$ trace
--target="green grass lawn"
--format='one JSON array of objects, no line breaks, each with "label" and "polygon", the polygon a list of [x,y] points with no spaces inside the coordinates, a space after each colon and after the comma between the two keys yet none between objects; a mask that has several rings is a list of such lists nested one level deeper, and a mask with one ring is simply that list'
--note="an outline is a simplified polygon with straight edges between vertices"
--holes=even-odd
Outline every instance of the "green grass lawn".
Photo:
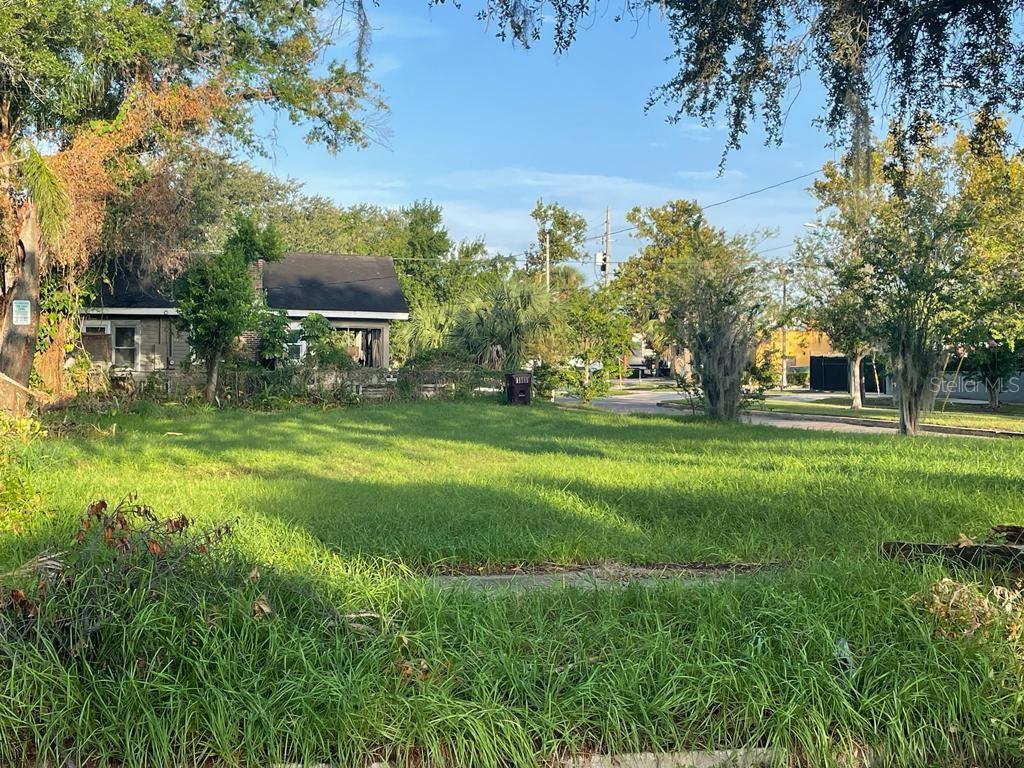
[{"label": "green grass lawn", "polygon": [[[944,407],[939,401],[935,411],[924,416],[924,423],[942,425],[1024,432],[1024,405],[1014,404],[1004,404],[998,412],[989,411],[985,406],[960,403],[949,403]],[[836,396],[810,402],[799,402],[769,395],[766,404],[767,410],[803,414],[881,419],[888,421],[896,421],[898,416],[891,402],[869,398],[864,408],[855,410],[850,407],[850,398],[846,396]]]},{"label": "green grass lawn", "polygon": [[[364,766],[378,758],[400,766],[550,766],[554,757],[573,753],[770,746],[789,752],[794,764],[822,766],[867,746],[892,766],[1020,765],[1024,707],[1020,607],[1004,610],[991,579],[1015,589],[1012,577],[950,573],[940,566],[882,563],[873,553],[884,538],[954,539],[959,532],[981,533],[993,522],[1024,522],[1024,466],[1017,443],[960,439],[907,439],[710,424],[687,418],[620,416],[540,405],[523,409],[474,400],[264,413],[142,406],[139,413],[86,418],[70,436],[51,435],[15,452],[17,469],[35,501],[24,527],[0,540],[0,571],[41,549],[75,558],[35,613],[18,606],[8,576],[0,593],[0,765],[243,766],[289,763]],[[410,571],[455,564],[603,561],[782,560],[788,567],[706,586],[685,584],[491,593],[439,588]],[[189,557],[164,577],[170,555],[120,554],[69,544],[75,519],[88,501],[132,492],[166,516],[183,512],[206,524],[239,518],[227,550]],[[926,603],[919,597],[951,575],[967,583]]]},{"label": "green grass lawn", "polygon": [[958,532],[979,533],[995,522],[1024,522],[1024,469],[1019,445],[994,441],[901,439],[708,424],[678,419],[570,412],[547,406],[520,409],[481,402],[410,404],[322,411],[299,409],[277,413],[199,411],[170,407],[98,420],[106,435],[86,427],[81,436],[40,441],[33,448],[35,484],[54,525],[73,520],[90,500],[134,493],[164,514],[190,513],[206,523],[240,518],[240,533],[254,544],[281,536],[317,552],[397,560],[407,565],[529,563],[795,560],[872,553],[883,539],[897,537],[955,540]]}]

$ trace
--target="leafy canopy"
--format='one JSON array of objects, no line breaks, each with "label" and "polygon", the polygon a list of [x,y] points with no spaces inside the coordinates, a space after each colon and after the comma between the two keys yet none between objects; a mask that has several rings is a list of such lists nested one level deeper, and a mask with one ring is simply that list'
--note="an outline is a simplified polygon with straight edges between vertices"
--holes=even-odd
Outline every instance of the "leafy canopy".
[{"label": "leafy canopy", "polygon": [[0,110],[5,118],[3,130],[12,135],[45,137],[63,145],[92,120],[116,120],[127,100],[142,89],[178,88],[200,90],[216,102],[219,126],[237,139],[252,141],[250,106],[259,103],[280,108],[291,121],[308,125],[307,139],[324,142],[331,148],[366,143],[372,134],[358,116],[365,106],[378,107],[371,84],[360,67],[323,59],[332,40],[334,15],[344,8],[326,0],[255,0],[246,4],[220,0],[144,3],[127,0],[49,0],[44,3],[11,3],[0,17]]},{"label": "leafy canopy", "polygon": [[550,262],[552,266],[572,261],[579,261],[585,253],[586,232],[587,226],[585,218],[557,203],[546,203],[540,198],[531,213],[537,227],[537,243],[527,256],[527,267],[534,270],[545,268],[547,247],[550,246]]},{"label": "leafy canopy", "polygon": [[182,275],[178,282],[176,295],[180,326],[187,333],[190,347],[201,358],[210,361],[227,354],[242,333],[257,324],[259,303],[250,269],[260,258],[271,262],[281,257],[280,241],[272,227],[259,228],[252,219],[239,216],[236,229],[228,239],[222,252],[197,258]]},{"label": "leafy canopy", "polygon": [[[728,145],[736,148],[753,120],[763,120],[770,139],[780,140],[789,106],[809,72],[817,75],[825,89],[821,119],[827,129],[838,137],[861,124],[872,109],[881,109],[905,123],[924,125],[920,116],[929,115],[949,125],[969,105],[1018,110],[1024,102],[1024,33],[1019,0],[986,0],[975,2],[930,2],[918,0],[725,0],[710,3],[687,0],[617,0],[616,22],[664,24],[672,43],[675,72],[650,95],[649,107],[662,102],[673,110],[669,119],[677,121],[688,115],[710,124],[722,116],[729,129]],[[478,15],[496,30],[497,37],[528,46],[541,38],[545,23],[551,26],[555,51],[564,52],[575,42],[578,33],[608,12],[608,4],[597,0],[488,0]]]}]

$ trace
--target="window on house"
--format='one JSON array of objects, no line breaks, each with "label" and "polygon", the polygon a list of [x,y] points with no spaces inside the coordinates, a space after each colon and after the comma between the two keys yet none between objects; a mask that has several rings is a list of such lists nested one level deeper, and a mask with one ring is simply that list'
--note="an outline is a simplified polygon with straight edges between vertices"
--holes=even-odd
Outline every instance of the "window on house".
[{"label": "window on house", "polygon": [[110,323],[106,321],[84,321],[82,328],[82,334],[99,335],[109,335],[111,331]]},{"label": "window on house", "polygon": [[113,330],[113,366],[118,367],[125,367],[133,370],[137,368],[138,330],[136,326],[116,326]]},{"label": "window on house", "polygon": [[288,358],[295,362],[299,362],[304,358],[306,351],[306,342],[300,338],[302,332],[298,329],[292,329],[289,335],[289,342],[287,346],[287,350]]},{"label": "window on house", "polygon": [[81,340],[83,349],[90,361],[104,365],[109,363],[112,357],[112,349],[111,326],[109,321],[85,320],[82,325],[82,335]]}]

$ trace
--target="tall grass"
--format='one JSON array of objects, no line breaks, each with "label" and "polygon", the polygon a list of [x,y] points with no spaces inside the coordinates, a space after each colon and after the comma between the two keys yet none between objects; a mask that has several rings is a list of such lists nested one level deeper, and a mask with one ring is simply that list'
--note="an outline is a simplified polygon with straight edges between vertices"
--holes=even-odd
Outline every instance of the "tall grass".
[{"label": "tall grass", "polygon": [[[451,564],[582,562],[616,559],[630,562],[824,559],[873,553],[884,538],[907,538],[955,541],[960,531],[974,537],[996,523],[1024,523],[1024,466],[1016,443],[954,438],[907,440],[895,436],[846,435],[561,411],[551,407],[516,408],[481,402],[402,404],[328,411],[293,410],[276,413],[157,408],[145,414],[101,418],[72,437],[40,441],[31,446],[32,481],[46,515],[26,536],[0,543],[0,562],[34,554],[35,540],[67,526],[90,499],[135,492],[165,514],[184,512],[210,522],[240,517],[247,546],[283,566],[329,556],[393,559],[417,568]],[[288,558],[273,555],[285,547]]]},{"label": "tall grass", "polygon": [[[1022,718],[1018,648],[999,624],[974,634],[942,637],[932,616],[909,598],[941,574],[872,562],[704,589],[677,585],[592,591],[568,590],[488,595],[405,582],[374,633],[338,620],[287,578],[270,575],[251,582],[237,573],[201,571],[152,595],[143,589],[123,593],[87,646],[75,654],[44,631],[0,646],[0,759],[5,766],[37,761],[163,766],[327,761],[337,765],[365,765],[375,755],[404,763],[455,766],[538,766],[559,753],[768,746],[788,751],[808,765],[828,765],[846,752],[869,746],[890,765],[989,765],[1019,760]],[[91,596],[70,591],[74,606],[48,605],[52,617],[80,608]],[[252,602],[265,599],[271,614],[254,617]],[[348,604],[373,605],[352,593]]]},{"label": "tall grass", "polygon": [[[827,765],[866,747],[891,766],[1021,764],[1022,693],[1019,611],[993,610],[953,623],[913,597],[947,575],[944,570],[879,562],[872,552],[885,536],[945,538],[1022,518],[1022,466],[1015,446],[989,442],[824,435],[466,403],[271,414],[155,409],[147,414],[100,418],[73,437],[42,439],[18,451],[19,466],[30,474],[37,507],[25,529],[0,538],[0,573],[41,550],[73,552],[74,522],[90,498],[134,489],[166,516],[185,512],[208,524],[239,517],[237,533],[217,555],[187,559],[173,579],[154,578],[144,557],[111,585],[110,561],[80,554],[75,578],[48,592],[31,616],[9,591],[0,592],[0,765],[263,766],[283,761],[364,766],[376,757],[413,765],[541,767],[554,756],[584,752],[771,746],[809,766]],[[689,584],[495,593],[439,589],[415,574],[448,563],[577,561],[607,558],[630,560],[787,559],[790,568],[707,586]],[[987,584],[963,592],[979,599]]]}]

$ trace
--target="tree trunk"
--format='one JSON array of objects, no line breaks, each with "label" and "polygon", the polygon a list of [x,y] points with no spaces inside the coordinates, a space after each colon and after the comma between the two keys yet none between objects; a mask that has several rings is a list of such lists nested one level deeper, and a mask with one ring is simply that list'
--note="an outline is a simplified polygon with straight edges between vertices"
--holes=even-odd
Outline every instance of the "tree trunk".
[{"label": "tree trunk", "polygon": [[727,328],[709,336],[709,342],[706,348],[699,351],[699,361],[696,356],[694,361],[698,362],[701,384],[705,394],[705,412],[708,417],[717,420],[735,420],[739,416],[742,397],[742,383],[744,370],[750,358],[750,354],[745,339],[739,339],[735,333]]},{"label": "tree trunk", "polygon": [[922,408],[921,402],[912,394],[906,394],[901,390],[899,402],[899,430],[902,435],[915,436],[918,432],[920,415]]},{"label": "tree trunk", "polygon": [[900,349],[895,361],[896,366],[895,375],[897,389],[896,393],[900,419],[899,428],[901,433],[907,435],[917,435],[921,415],[929,406],[930,401],[934,399],[935,388],[933,383],[939,364],[938,355],[921,346],[909,344]]},{"label": "tree trunk", "polygon": [[[35,206],[30,203],[24,203],[19,211],[16,227],[16,250],[11,271],[14,276],[11,286],[2,299],[0,323],[0,371],[21,385],[27,386],[32,368],[39,322],[40,266],[39,242],[40,238]],[[28,301],[30,309],[29,322],[23,325],[14,325],[14,301]]]},{"label": "tree trunk", "polygon": [[219,363],[222,355],[219,351],[211,355],[207,360],[207,378],[204,395],[207,402],[211,404],[215,402],[217,388]]},{"label": "tree trunk", "polygon": [[859,351],[847,356],[849,369],[848,374],[851,397],[851,409],[863,409],[863,404],[861,380],[861,370],[862,362],[866,356],[864,352]]},{"label": "tree trunk", "polygon": [[997,379],[986,377],[985,381],[988,398],[988,405],[991,410],[998,410],[1000,406],[1001,384]]}]

